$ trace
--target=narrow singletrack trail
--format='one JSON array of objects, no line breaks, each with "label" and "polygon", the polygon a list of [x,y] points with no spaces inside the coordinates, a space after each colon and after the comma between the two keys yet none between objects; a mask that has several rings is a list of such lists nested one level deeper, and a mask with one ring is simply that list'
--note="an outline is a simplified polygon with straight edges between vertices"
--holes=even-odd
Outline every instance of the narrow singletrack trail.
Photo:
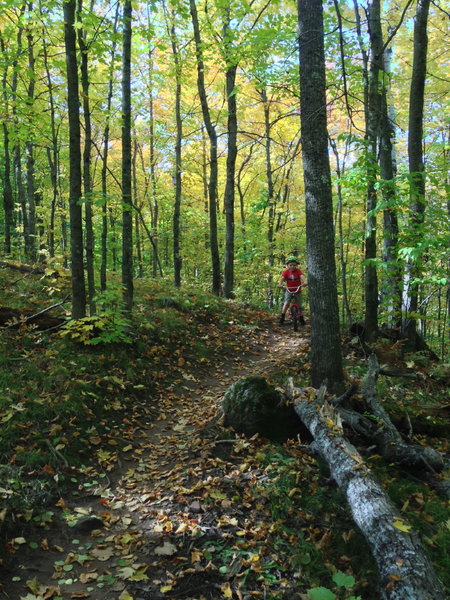
[{"label": "narrow singletrack trail", "polygon": [[96,600],[149,600],[179,598],[206,599],[227,597],[228,585],[215,583],[214,568],[202,559],[204,552],[197,545],[198,539],[222,539],[237,530],[243,538],[249,525],[245,519],[245,502],[227,495],[221,486],[227,481],[230,489],[240,477],[253,477],[251,470],[247,473],[222,460],[220,452],[234,446],[237,440],[213,440],[220,419],[222,398],[229,385],[242,378],[254,375],[270,376],[289,366],[302,370],[298,356],[307,353],[309,341],[308,328],[303,328],[297,333],[271,324],[266,328],[254,332],[222,360],[208,366],[187,359],[183,375],[158,392],[160,397],[148,399],[148,420],[142,422],[137,434],[118,455],[113,446],[110,452],[106,451],[98,469],[87,470],[83,477],[73,476],[73,490],[50,506],[49,522],[27,529],[18,524],[16,551],[0,567],[0,598],[11,600],[35,600],[85,598]]}]

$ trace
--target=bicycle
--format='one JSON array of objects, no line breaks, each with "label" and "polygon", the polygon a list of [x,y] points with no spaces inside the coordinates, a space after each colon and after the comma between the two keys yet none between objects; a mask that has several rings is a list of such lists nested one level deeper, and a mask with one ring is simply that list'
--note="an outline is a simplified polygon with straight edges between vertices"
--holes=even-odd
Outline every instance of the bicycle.
[{"label": "bicycle", "polygon": [[296,289],[290,290],[284,286],[280,286],[281,288],[286,290],[289,293],[288,300],[291,304],[290,305],[290,311],[293,329],[296,333],[298,330],[298,324],[305,325],[305,323],[300,306],[295,302],[296,295],[300,292],[301,288],[306,286],[299,285]]}]

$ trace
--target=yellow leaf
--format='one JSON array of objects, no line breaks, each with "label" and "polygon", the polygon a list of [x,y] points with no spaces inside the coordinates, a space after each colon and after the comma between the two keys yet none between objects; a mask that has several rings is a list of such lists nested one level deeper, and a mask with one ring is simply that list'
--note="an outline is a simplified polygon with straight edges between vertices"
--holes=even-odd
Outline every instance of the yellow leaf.
[{"label": "yellow leaf", "polygon": [[172,590],[173,586],[171,585],[165,585],[160,588],[160,592],[162,593],[166,593]]},{"label": "yellow leaf", "polygon": [[409,533],[412,528],[412,526],[408,525],[403,521],[399,519],[396,519],[393,524],[395,528],[399,530],[404,532]]},{"label": "yellow leaf", "polygon": [[18,538],[14,538],[13,541],[14,544],[23,545],[21,544],[26,544],[26,539],[23,537],[16,537]]},{"label": "yellow leaf", "polygon": [[133,600],[133,597],[129,594],[127,590],[125,590],[120,594],[119,599],[120,600]]},{"label": "yellow leaf", "polygon": [[232,598],[233,594],[231,587],[229,583],[226,583],[221,586],[221,590],[224,598]]}]

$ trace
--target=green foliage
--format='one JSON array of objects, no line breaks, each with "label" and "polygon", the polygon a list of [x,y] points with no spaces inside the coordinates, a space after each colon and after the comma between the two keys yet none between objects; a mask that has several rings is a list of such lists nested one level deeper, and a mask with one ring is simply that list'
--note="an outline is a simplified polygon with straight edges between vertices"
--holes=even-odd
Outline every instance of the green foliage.
[{"label": "green foliage", "polygon": [[75,320],[70,320],[65,324],[60,333],[61,337],[67,337],[72,340],[87,345],[92,345],[118,343],[130,344],[133,339],[131,333],[132,320],[128,317],[123,309],[123,304],[120,296],[118,290],[113,288],[106,291],[98,295],[95,300],[97,304],[98,310],[96,314]]},{"label": "green foliage", "polygon": [[12,465],[0,465],[0,496],[2,507],[14,512],[32,511],[47,504],[57,489],[57,482],[51,477],[39,476],[28,476],[25,468]]}]

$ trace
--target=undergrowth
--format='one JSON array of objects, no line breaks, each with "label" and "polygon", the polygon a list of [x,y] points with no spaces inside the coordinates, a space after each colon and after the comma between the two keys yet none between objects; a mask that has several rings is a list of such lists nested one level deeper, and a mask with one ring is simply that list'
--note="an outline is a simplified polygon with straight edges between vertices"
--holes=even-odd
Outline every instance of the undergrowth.
[{"label": "undergrowth", "polygon": [[[70,484],[72,467],[81,467],[95,457],[107,473],[111,466],[110,458],[141,433],[137,424],[144,425],[158,414],[158,395],[176,382],[183,383],[186,365],[193,360],[197,366],[209,366],[228,353],[246,351],[243,342],[260,324],[261,314],[197,289],[167,290],[167,285],[137,282],[136,303],[132,321],[123,314],[118,288],[98,298],[98,314],[75,323],[68,321],[62,331],[39,332],[35,327],[6,328],[0,332],[0,423],[3,431],[0,440],[0,517],[38,513],[63,485]],[[262,518],[273,521],[271,544],[287,560],[284,567],[270,554],[255,569],[255,550],[239,539],[206,542],[205,553],[213,555],[220,572],[225,577],[234,561],[244,567],[241,579],[261,581],[273,592],[282,576],[295,575],[311,598],[376,599],[376,572],[365,541],[351,522],[343,495],[329,479],[326,468],[300,449],[297,440],[278,446],[268,444],[256,454],[261,474],[258,484]],[[450,517],[447,503],[430,489],[393,466],[374,465],[394,501],[422,537],[444,583],[450,587]],[[49,304],[65,298],[69,281],[51,274],[43,277],[23,277],[9,283],[4,271],[0,270],[0,285],[6,292],[4,301],[19,308],[31,306],[37,312]],[[389,409],[400,420],[406,408],[413,417],[433,427],[446,419],[438,412],[430,414],[429,407],[444,402],[444,394],[421,381],[416,385],[383,383]],[[303,385],[308,385],[309,355],[294,356],[274,379],[281,386],[290,375]],[[359,375],[364,370],[356,363],[352,370]],[[283,598],[282,590],[266,597]],[[446,450],[449,442],[435,440]]]}]

